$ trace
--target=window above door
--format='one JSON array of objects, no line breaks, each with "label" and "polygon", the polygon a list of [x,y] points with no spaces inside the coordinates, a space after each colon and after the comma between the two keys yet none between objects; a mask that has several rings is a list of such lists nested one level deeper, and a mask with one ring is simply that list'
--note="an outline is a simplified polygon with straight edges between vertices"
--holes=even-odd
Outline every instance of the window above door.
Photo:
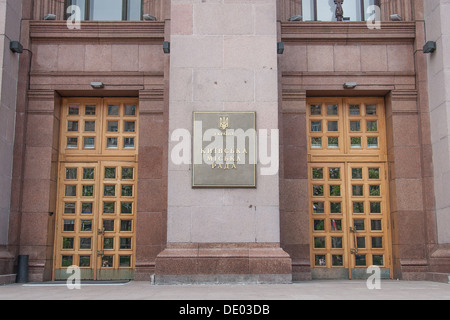
[{"label": "window above door", "polygon": [[[336,5],[334,0],[302,0],[303,21],[337,21],[336,14]],[[345,0],[342,5],[344,21],[366,21],[371,15],[368,11],[369,7],[374,5],[380,7],[380,0]]]},{"label": "window above door", "polygon": [[66,9],[73,5],[80,7],[81,16],[81,20],[102,21],[138,21],[142,19],[142,0],[66,0]]}]

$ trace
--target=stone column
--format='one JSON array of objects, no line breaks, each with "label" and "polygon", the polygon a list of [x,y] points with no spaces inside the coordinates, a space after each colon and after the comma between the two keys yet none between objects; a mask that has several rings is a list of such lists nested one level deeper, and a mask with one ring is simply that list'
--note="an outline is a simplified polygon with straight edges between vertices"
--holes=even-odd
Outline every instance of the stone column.
[{"label": "stone column", "polygon": [[9,50],[10,45],[10,41],[18,41],[20,37],[21,1],[6,0],[8,1],[0,1],[0,151],[0,248],[0,283],[3,282],[1,275],[11,273],[13,268],[13,256],[7,251],[10,214],[11,188],[13,160],[13,153],[15,124],[16,98],[18,78],[19,58],[19,54],[14,53]]},{"label": "stone column", "polygon": [[[278,129],[278,90],[276,0],[215,1],[185,0],[172,0],[171,15],[171,43],[169,135],[177,129],[186,129],[192,134],[192,115],[194,111],[256,111],[257,129]],[[279,175],[261,175],[261,164],[257,166],[257,187],[253,189],[192,189],[192,164],[188,163],[177,165],[171,160],[171,150],[178,142],[169,142],[168,189],[168,212],[167,249],[160,254],[156,261],[156,283],[186,282],[291,282],[291,259],[280,247]]]}]

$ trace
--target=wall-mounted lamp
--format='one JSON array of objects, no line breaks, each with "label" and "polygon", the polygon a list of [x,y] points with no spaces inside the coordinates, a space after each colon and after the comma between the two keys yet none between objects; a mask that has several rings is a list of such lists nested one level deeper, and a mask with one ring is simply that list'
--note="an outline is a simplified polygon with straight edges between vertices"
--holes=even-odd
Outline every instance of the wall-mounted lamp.
[{"label": "wall-mounted lamp", "polygon": [[288,21],[302,21],[302,15],[296,15],[294,16],[289,18]]},{"label": "wall-mounted lamp", "polygon": [[144,14],[143,17],[144,20],[147,21],[156,21],[157,19],[156,17],[149,14]]},{"label": "wall-mounted lamp", "polygon": [[283,54],[284,52],[284,42],[278,42],[277,45],[277,54]]},{"label": "wall-mounted lamp", "polygon": [[434,41],[430,41],[426,42],[426,43],[423,48],[423,52],[429,54],[427,53],[432,53],[436,51],[436,42]]},{"label": "wall-mounted lamp", "polygon": [[90,84],[92,88],[96,89],[100,89],[104,88],[104,86],[103,82],[91,82]]},{"label": "wall-mounted lamp", "polygon": [[358,84],[355,82],[347,82],[345,83],[344,83],[343,87],[346,89],[354,89]]},{"label": "wall-mounted lamp", "polygon": [[46,16],[45,14],[44,20],[56,20],[56,15],[54,14],[47,14]]},{"label": "wall-mounted lamp", "polygon": [[165,54],[169,54],[170,52],[170,42],[166,41],[164,41],[163,44],[163,51]]},{"label": "wall-mounted lamp", "polygon": [[402,21],[402,17],[398,14],[392,14],[391,16],[390,14],[390,19],[393,21]]},{"label": "wall-mounted lamp", "polygon": [[23,47],[21,43],[17,41],[11,41],[10,44],[10,50],[15,53],[19,53],[19,54],[23,53]]}]

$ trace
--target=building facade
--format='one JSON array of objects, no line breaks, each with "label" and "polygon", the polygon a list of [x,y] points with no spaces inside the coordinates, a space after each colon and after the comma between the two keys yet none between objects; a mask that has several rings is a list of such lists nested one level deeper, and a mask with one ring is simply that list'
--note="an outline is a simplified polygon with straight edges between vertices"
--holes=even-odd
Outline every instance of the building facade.
[{"label": "building facade", "polygon": [[[5,2],[7,20],[3,38],[2,109],[10,111],[7,118],[2,117],[2,143],[9,144],[0,174],[5,204],[0,205],[0,274],[15,274],[18,256],[29,256],[28,275],[31,281],[61,280],[70,276],[70,266],[79,266],[83,280],[131,279],[161,283],[222,282],[287,282],[316,279],[358,279],[367,277],[367,267],[378,266],[384,278],[415,280],[447,280],[450,266],[445,176],[449,165],[447,139],[446,41],[445,15],[449,12],[445,1],[395,0],[367,1],[268,0],[222,1],[176,0],[81,1],[25,0]],[[242,147],[230,148],[222,142],[236,141],[238,129],[247,129]],[[422,51],[427,40],[437,42],[437,51],[429,54]],[[10,41],[19,41],[25,50],[17,54],[8,49]],[[254,166],[240,165],[253,160]]]}]

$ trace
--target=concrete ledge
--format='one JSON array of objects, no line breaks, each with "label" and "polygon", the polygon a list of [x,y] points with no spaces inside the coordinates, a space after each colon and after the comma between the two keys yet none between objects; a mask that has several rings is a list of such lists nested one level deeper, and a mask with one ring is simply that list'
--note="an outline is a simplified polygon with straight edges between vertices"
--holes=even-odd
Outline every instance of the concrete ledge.
[{"label": "concrete ledge", "polygon": [[292,276],[288,274],[257,274],[259,275],[251,274],[216,274],[212,275],[208,274],[200,274],[196,275],[159,275],[155,276],[155,285],[170,285],[193,284],[265,284],[288,284],[292,283]]},{"label": "concrete ledge", "polygon": [[426,273],[425,278],[425,280],[430,281],[444,283],[450,283],[450,274],[446,273],[428,272],[430,273]]},{"label": "concrete ledge", "polygon": [[5,285],[12,284],[16,282],[16,274],[9,274],[7,275],[0,275],[0,285]]}]

